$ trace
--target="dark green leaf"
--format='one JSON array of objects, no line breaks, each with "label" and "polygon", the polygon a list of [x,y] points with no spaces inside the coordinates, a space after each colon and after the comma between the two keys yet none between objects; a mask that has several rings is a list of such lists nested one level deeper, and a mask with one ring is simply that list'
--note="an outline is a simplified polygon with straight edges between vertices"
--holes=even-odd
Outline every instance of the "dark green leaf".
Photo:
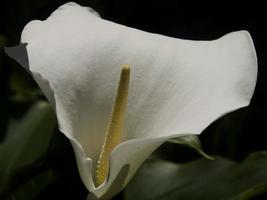
[{"label": "dark green leaf", "polygon": [[147,161],[141,168],[129,184],[125,190],[125,200],[131,200],[139,199],[146,200],[161,200],[165,199],[170,200],[184,199],[189,200],[204,200],[208,199],[225,200],[244,200],[263,193],[267,191],[267,152],[259,152],[250,155],[247,159],[240,163],[238,163],[219,157],[212,161],[203,158],[186,164],[178,164],[153,158]]},{"label": "dark green leaf", "polygon": [[53,131],[56,124],[56,120],[52,110],[48,103],[44,102],[38,102],[31,108],[21,121],[14,121],[14,120],[9,123],[9,129],[6,138],[3,143],[0,144],[0,196],[5,191],[9,189],[11,180],[12,180],[18,171],[30,166],[44,155],[47,151],[53,136]]},{"label": "dark green leaf", "polygon": [[23,184],[17,188],[11,193],[5,197],[3,197],[3,200],[30,200],[35,198],[42,190],[46,188],[48,184],[52,183],[56,178],[56,177],[55,173],[51,170],[49,170],[47,171],[41,172],[41,173],[33,177],[28,181]]},{"label": "dark green leaf", "polygon": [[2,34],[0,34],[0,48],[1,48],[7,44],[7,40],[5,36]]}]

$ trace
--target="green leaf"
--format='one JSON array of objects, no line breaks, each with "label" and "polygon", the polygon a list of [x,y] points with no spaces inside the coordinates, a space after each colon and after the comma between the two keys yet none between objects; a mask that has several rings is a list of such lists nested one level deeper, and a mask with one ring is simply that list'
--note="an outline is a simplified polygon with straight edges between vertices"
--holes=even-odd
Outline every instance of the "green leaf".
[{"label": "green leaf", "polygon": [[52,183],[56,178],[56,177],[55,173],[51,170],[47,170],[47,171],[42,172],[33,177],[28,181],[23,184],[17,188],[5,197],[3,197],[3,200],[30,200],[36,198],[36,197],[42,190],[46,188],[48,184]]},{"label": "green leaf", "polygon": [[56,119],[52,110],[48,103],[41,101],[32,106],[23,118],[19,121],[12,120],[9,124],[9,128],[5,140],[0,145],[0,197],[5,191],[10,190],[10,185],[12,180],[17,174],[21,170],[31,166],[35,162],[39,160],[47,151],[51,141],[56,124]]},{"label": "green leaf", "polygon": [[0,48],[1,48],[7,44],[7,40],[5,36],[2,34],[0,34]]},{"label": "green leaf", "polygon": [[153,158],[149,159],[141,168],[125,189],[125,200],[133,200],[137,199],[148,200],[162,200],[166,199],[171,200],[183,199],[190,200],[200,199],[204,200],[208,199],[225,200],[244,200],[249,199],[257,195],[262,194],[267,191],[267,152],[260,152],[249,155],[247,159],[240,163],[235,162],[230,160],[218,157],[212,161],[203,158],[195,161],[184,164],[178,164]]}]

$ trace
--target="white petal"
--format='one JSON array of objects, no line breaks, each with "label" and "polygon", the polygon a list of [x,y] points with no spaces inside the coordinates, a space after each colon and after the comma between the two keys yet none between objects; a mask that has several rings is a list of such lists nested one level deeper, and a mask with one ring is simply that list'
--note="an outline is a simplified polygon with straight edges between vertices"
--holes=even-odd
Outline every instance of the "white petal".
[{"label": "white petal", "polygon": [[[72,3],[63,5],[45,21],[32,21],[25,27],[20,41],[28,44],[27,49],[29,57],[29,68],[41,87],[49,97],[53,93],[54,105],[61,130],[70,138],[75,149],[81,175],[87,188],[98,196],[102,196],[110,187],[122,167],[129,165],[129,170],[126,177],[126,183],[141,163],[152,151],[169,138],[188,133],[195,134],[200,134],[209,124],[222,115],[235,109],[248,105],[252,96],[256,82],[257,70],[257,63],[255,51],[250,35],[245,31],[233,32],[215,41],[195,41],[176,39],[155,34],[148,33],[120,25],[101,19],[87,8]],[[121,67],[124,64],[130,64],[132,68],[129,94],[129,98],[123,142],[112,152],[110,174],[107,184],[96,190],[92,183],[92,174],[95,170],[97,160],[104,140],[104,136],[115,95]]]}]

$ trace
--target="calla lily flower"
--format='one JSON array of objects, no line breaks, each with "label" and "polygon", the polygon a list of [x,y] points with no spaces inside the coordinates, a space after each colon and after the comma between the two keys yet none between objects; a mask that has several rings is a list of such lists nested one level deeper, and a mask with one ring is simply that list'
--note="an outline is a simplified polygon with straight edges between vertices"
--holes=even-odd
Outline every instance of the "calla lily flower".
[{"label": "calla lily flower", "polygon": [[146,32],[114,23],[103,19],[91,8],[83,7],[75,3],[67,3],[58,8],[44,21],[35,20],[28,23],[21,34],[21,46],[6,49],[6,52],[24,66],[32,75],[43,91],[56,112],[60,130],[70,139],[74,149],[81,178],[84,184],[91,193],[88,198],[95,198],[109,199],[121,190],[129,181],[141,164],[153,151],[167,140],[191,134],[198,135],[211,123],[223,115],[234,110],[248,105],[253,94],[257,76],[257,58],[252,40],[248,31],[239,31],[230,33],[218,39],[210,41],[194,41],[173,38]]}]

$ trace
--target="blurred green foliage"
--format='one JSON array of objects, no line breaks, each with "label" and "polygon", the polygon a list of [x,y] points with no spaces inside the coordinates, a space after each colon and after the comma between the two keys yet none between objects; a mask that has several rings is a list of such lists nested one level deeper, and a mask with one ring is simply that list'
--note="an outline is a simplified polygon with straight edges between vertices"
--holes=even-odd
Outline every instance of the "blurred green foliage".
[{"label": "blurred green foliage", "polygon": [[[17,179],[20,174],[27,172],[27,168],[31,168],[34,167],[35,162],[39,160],[39,159],[46,154],[50,145],[56,125],[56,120],[53,112],[51,108],[47,102],[38,102],[33,105],[23,118],[19,121],[14,119],[10,120],[9,122],[7,134],[4,142],[0,144],[0,195],[12,193],[13,191],[18,189],[11,184],[14,184],[14,179]],[[50,180],[51,172],[47,180],[43,178],[43,184]],[[38,187],[42,187],[40,183],[34,188],[38,191]],[[16,199],[30,199],[23,196],[20,198],[16,197]],[[23,192],[27,195],[29,195],[29,191]],[[34,181],[30,179],[29,181],[27,178],[25,182]],[[23,186],[17,186],[22,190],[23,190]]]},{"label": "blurred green foliage", "polygon": [[217,157],[212,161],[203,158],[190,162],[182,164],[179,164],[168,161],[159,160],[158,158],[152,157],[145,163],[128,185],[125,192],[125,200],[131,200],[139,199],[146,200],[162,200],[166,199],[170,200],[185,199],[189,200],[202,199],[212,199],[223,200],[227,199],[232,200],[246,200],[265,192],[267,188],[267,167],[267,152],[251,153],[247,159],[239,163],[223,158]]},{"label": "blurred green foliage", "polygon": [[[217,5],[198,5],[194,2],[189,1],[188,5],[181,1],[170,1],[162,2],[110,0],[78,0],[77,3],[94,8],[104,17],[113,21],[145,30],[176,37],[192,39],[212,39],[234,30],[246,29],[250,31],[254,40],[259,60],[259,77],[255,93],[250,107],[241,109],[225,116],[210,125],[200,136],[201,143],[205,152],[216,157],[213,162],[202,157],[188,145],[199,151],[199,142],[193,138],[186,146],[168,142],[161,146],[147,162],[141,168],[125,190],[114,198],[127,200],[138,199],[142,200],[151,199],[201,199],[205,200],[222,199],[266,199],[267,188],[266,153],[257,151],[267,150],[266,136],[267,114],[266,70],[265,65],[267,56],[266,45],[265,17],[261,17],[262,11],[255,15],[249,15],[251,8],[260,10],[265,7],[258,4],[252,6],[241,1],[236,8],[231,1],[230,5],[223,1]],[[68,1],[62,0],[55,1],[49,0],[14,0],[1,4],[0,18],[1,22],[0,29],[0,200],[11,200],[86,199],[87,192],[79,177],[72,148],[67,139],[56,129],[55,117],[52,110],[47,104],[43,95],[29,74],[22,69],[16,62],[8,58],[4,53],[2,47],[15,45],[19,44],[20,34],[25,24],[34,19],[44,19],[60,5]],[[176,141],[176,143],[185,143],[185,141]]]},{"label": "blurred green foliage", "polygon": [[51,170],[46,170],[48,171],[43,171],[36,175],[32,175],[30,179],[27,181],[21,184],[11,192],[6,194],[1,198],[4,200],[30,200],[35,199],[42,190],[47,187],[47,185],[53,182],[56,178],[56,177],[55,173]]}]

